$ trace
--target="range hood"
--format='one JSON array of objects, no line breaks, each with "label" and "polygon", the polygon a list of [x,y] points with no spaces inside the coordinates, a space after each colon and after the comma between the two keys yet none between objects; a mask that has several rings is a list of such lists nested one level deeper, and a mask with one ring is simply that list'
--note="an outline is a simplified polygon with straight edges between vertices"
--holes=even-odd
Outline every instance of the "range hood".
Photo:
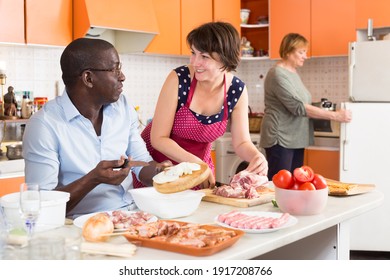
[{"label": "range hood", "polygon": [[106,40],[112,43],[120,53],[124,53],[143,52],[150,42],[158,32],[158,25],[153,4],[153,0],[109,0],[73,0],[73,35],[74,39],[82,37],[97,38]]}]

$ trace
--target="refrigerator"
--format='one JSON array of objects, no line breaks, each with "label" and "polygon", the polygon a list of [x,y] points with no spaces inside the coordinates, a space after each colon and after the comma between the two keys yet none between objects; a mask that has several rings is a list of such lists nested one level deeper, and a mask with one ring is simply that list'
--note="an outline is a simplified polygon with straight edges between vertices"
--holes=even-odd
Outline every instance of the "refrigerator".
[{"label": "refrigerator", "polygon": [[390,126],[390,41],[366,41],[364,42],[354,42],[349,44],[349,93],[350,101],[341,104],[342,107],[352,111],[352,121],[348,123],[342,123],[340,127],[340,181],[368,184],[375,184],[377,191],[384,193],[384,201],[381,206],[351,220],[350,250],[375,251],[390,252]]}]

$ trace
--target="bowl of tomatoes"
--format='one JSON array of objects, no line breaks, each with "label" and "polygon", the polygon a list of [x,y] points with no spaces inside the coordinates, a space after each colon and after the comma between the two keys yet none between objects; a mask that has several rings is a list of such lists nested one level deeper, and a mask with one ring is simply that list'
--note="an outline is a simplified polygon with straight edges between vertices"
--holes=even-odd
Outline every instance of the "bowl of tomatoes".
[{"label": "bowl of tomatoes", "polygon": [[273,176],[272,181],[275,187],[275,199],[277,205],[281,211],[294,215],[314,215],[322,213],[326,206],[328,197],[328,187],[325,178],[321,175],[314,172],[313,169],[308,166],[303,166],[295,169],[292,173],[287,170],[281,170]]}]

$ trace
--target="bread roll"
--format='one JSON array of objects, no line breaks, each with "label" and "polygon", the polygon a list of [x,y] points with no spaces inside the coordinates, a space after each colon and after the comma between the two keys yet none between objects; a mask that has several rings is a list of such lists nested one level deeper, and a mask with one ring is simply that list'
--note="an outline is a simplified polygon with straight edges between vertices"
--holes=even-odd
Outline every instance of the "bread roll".
[{"label": "bread roll", "polygon": [[114,229],[114,225],[109,216],[107,213],[99,213],[89,218],[84,224],[82,230],[82,234],[84,238],[86,241],[95,242],[106,241],[108,238],[108,236],[102,236],[102,234],[108,234],[113,233]]}]

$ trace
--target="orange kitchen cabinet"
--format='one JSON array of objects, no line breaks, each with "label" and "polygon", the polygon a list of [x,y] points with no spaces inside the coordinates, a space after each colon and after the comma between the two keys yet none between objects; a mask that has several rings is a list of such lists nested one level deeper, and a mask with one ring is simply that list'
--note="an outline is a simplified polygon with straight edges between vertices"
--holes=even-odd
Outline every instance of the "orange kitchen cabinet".
[{"label": "orange kitchen cabinet", "polygon": [[219,21],[228,22],[232,24],[237,30],[240,34],[240,22],[241,24],[240,16],[241,0],[213,0],[213,20],[214,22]]},{"label": "orange kitchen cabinet", "polygon": [[374,28],[385,27],[390,27],[390,1],[378,0],[369,0],[371,1],[363,0],[356,0],[356,29],[367,29],[368,19],[373,19],[373,24]]},{"label": "orange kitchen cabinet", "polygon": [[191,0],[181,0],[181,55],[190,55],[190,48],[191,47],[187,46],[186,38],[189,32],[193,29],[204,23],[211,22],[213,19],[212,4],[212,0],[199,0],[195,1]]},{"label": "orange kitchen cabinet", "polygon": [[[311,0],[269,0],[269,33],[270,41],[269,45],[270,57],[272,59],[280,59],[279,50],[280,44],[284,36],[289,33],[298,33],[304,36],[310,43],[311,39]],[[307,55],[310,56],[310,49]]]},{"label": "orange kitchen cabinet", "polygon": [[159,28],[159,32],[147,47],[145,51],[147,53],[182,55],[190,55],[190,50],[186,42],[186,37],[191,30],[201,24],[212,21],[213,17],[212,8],[212,0],[199,0],[195,1],[189,0],[153,0],[153,3],[155,10]]},{"label": "orange kitchen cabinet", "polygon": [[339,158],[340,154],[338,150],[314,149],[306,148],[304,156],[304,164],[309,166],[317,173],[327,178],[335,180],[339,180]]},{"label": "orange kitchen cabinet", "polygon": [[24,183],[25,177],[23,176],[19,176],[21,177],[6,178],[0,179],[0,197],[7,194],[15,192],[19,192],[20,188],[20,184]]},{"label": "orange kitchen cabinet", "polygon": [[249,15],[248,24],[241,25],[241,36],[247,38],[254,50],[269,50],[269,32],[268,25],[264,25],[263,27],[259,27],[258,23],[259,17],[269,17],[269,0],[241,0],[241,9],[248,9],[251,11]]},{"label": "orange kitchen cabinet", "polygon": [[330,0],[326,1],[320,0],[270,0],[270,58],[279,58],[279,48],[282,38],[289,32],[299,33],[309,40],[310,45],[309,48],[308,56],[329,56],[348,55],[348,43],[356,40],[355,19],[355,0]]},{"label": "orange kitchen cabinet", "polygon": [[25,0],[26,8],[26,44],[33,44],[46,45],[65,46],[71,42],[73,37],[72,32],[72,0]]},{"label": "orange kitchen cabinet", "polygon": [[1,28],[0,37],[0,42],[11,43],[18,43],[25,44],[24,25],[24,0],[0,0],[0,24]]},{"label": "orange kitchen cabinet", "polygon": [[240,18],[239,13],[241,0],[202,0],[198,1],[180,0],[153,0],[153,4],[158,22],[159,34],[155,36],[145,50],[145,53],[167,54],[178,55],[190,55],[190,50],[186,42],[186,37],[191,30],[201,24],[212,21],[226,21],[232,23],[240,32]]},{"label": "orange kitchen cabinet", "polygon": [[180,4],[181,0],[153,0],[153,4],[158,24],[159,34],[155,36],[145,50],[146,53],[168,54],[179,55],[181,54],[181,30],[180,26],[181,22],[180,9]]},{"label": "orange kitchen cabinet", "polygon": [[348,55],[349,43],[356,40],[355,19],[355,0],[329,0],[325,1],[321,0],[311,0],[311,56],[331,56]]}]

